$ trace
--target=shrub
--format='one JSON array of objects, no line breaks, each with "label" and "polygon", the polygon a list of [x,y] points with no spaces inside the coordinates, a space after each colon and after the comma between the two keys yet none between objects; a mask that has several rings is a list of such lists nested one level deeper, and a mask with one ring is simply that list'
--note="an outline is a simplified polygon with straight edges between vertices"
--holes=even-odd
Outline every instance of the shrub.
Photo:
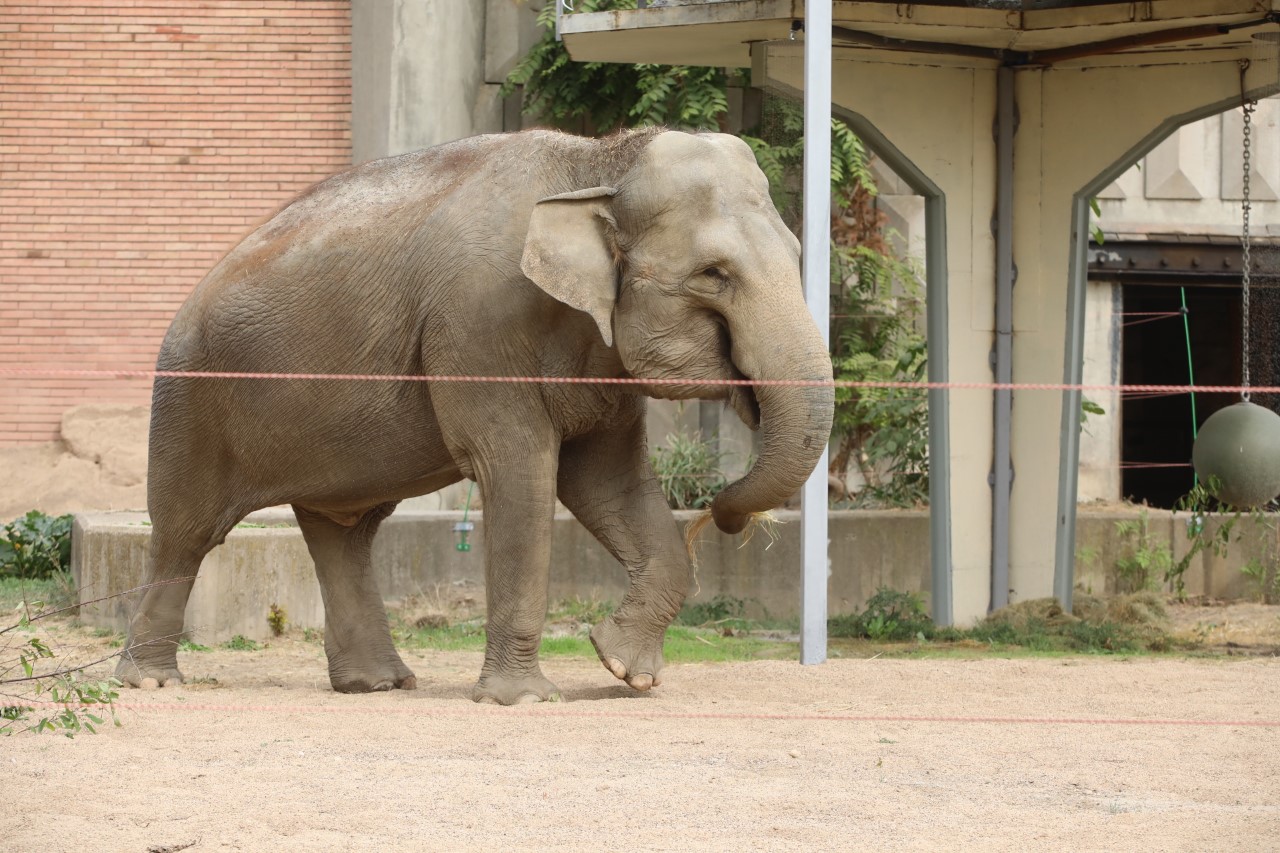
[{"label": "shrub", "polygon": [[828,623],[828,634],[834,637],[861,638],[883,641],[912,639],[922,634],[926,637],[932,637],[934,626],[931,619],[926,613],[922,599],[918,594],[900,592],[882,587],[868,601],[865,609],[860,614],[833,617]]},{"label": "shrub", "polygon": [[52,517],[35,509],[4,526],[4,536],[0,538],[0,577],[10,576],[28,579],[41,579],[53,577],[70,570],[72,515]]}]

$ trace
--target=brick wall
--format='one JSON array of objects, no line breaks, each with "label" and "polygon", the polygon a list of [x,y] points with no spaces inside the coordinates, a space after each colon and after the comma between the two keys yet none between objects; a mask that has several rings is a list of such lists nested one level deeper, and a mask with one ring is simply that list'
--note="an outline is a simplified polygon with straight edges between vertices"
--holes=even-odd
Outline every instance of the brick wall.
[{"label": "brick wall", "polygon": [[[206,271],[252,227],[300,189],[350,164],[350,0],[223,0],[180,3],[131,0],[3,0],[0,4],[0,367],[150,369],[172,314]],[[85,402],[147,402],[149,381],[57,379],[0,379],[0,446],[55,440],[62,411]]]}]

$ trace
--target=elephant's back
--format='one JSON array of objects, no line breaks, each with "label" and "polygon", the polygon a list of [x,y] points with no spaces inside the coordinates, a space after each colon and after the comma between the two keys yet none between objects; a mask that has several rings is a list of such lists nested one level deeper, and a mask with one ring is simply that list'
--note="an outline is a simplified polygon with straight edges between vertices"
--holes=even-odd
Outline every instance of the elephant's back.
[{"label": "elephant's back", "polygon": [[162,361],[199,369],[265,369],[267,362],[279,366],[284,349],[305,352],[310,371],[353,370],[357,361],[387,369],[392,341],[410,348],[424,316],[436,313],[430,304],[459,276],[517,277],[521,246],[514,235],[522,230],[543,178],[548,149],[574,137],[537,132],[475,137],[418,152],[371,161],[311,186],[247,236],[205,277],[179,312],[162,349]]}]

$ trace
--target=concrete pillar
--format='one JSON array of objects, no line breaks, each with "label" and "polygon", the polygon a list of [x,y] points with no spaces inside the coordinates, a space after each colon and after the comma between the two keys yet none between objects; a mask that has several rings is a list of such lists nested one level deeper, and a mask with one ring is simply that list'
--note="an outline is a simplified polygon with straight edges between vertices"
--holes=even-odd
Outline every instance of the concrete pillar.
[{"label": "concrete pillar", "polygon": [[504,117],[504,103],[497,95],[502,80],[538,37],[533,9],[514,0],[359,0],[352,7],[352,142],[354,163],[415,150],[472,135],[518,128],[519,112]]}]

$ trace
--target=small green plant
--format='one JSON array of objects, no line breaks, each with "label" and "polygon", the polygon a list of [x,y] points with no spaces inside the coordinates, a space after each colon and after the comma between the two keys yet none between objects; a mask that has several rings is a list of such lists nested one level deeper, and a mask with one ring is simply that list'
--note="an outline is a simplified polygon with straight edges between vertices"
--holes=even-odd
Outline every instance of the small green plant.
[{"label": "small green plant", "polygon": [[[1221,485],[1216,477],[1210,477],[1208,482],[1197,480],[1192,490],[1178,500],[1175,506],[1175,512],[1184,511],[1191,513],[1186,524],[1186,533],[1190,546],[1187,552],[1172,568],[1167,576],[1175,585],[1175,591],[1180,601],[1185,599],[1184,574],[1195,557],[1207,551],[1219,557],[1227,556],[1232,532],[1244,513],[1240,509],[1224,510],[1224,506],[1217,498]],[[1249,511],[1255,522],[1271,530],[1273,528],[1266,515],[1259,507]],[[1216,526],[1211,526],[1206,522],[1215,515],[1220,521]]]},{"label": "small green plant", "polygon": [[923,601],[918,593],[905,593],[882,587],[868,599],[865,609],[856,615],[831,617],[828,622],[828,634],[833,637],[862,638],[878,641],[908,640],[922,636],[929,639],[936,629],[925,610]]},{"label": "small green plant", "polygon": [[707,602],[686,603],[677,617],[676,623],[688,626],[702,626],[726,622],[731,620],[740,621],[745,619],[746,602],[742,599],[719,594]]},{"label": "small green plant", "polygon": [[1104,408],[1098,404],[1087,398],[1082,397],[1081,401],[1079,421],[1080,429],[1084,432],[1088,433],[1087,422],[1090,415],[1104,416],[1106,412]]},{"label": "small green plant", "polygon": [[1117,591],[1121,593],[1138,592],[1154,588],[1158,579],[1170,578],[1174,565],[1170,544],[1153,540],[1150,532],[1148,513],[1144,508],[1137,519],[1122,520],[1115,523],[1115,531],[1127,543],[1124,552],[1114,563]]},{"label": "small green plant", "polygon": [[180,651],[195,652],[208,652],[212,650],[210,647],[196,643],[188,638],[185,637],[179,640],[178,647]]},{"label": "small green plant", "polygon": [[690,435],[681,430],[667,436],[664,445],[653,448],[650,458],[650,464],[672,509],[701,509],[707,507],[728,482],[721,468],[724,454],[697,432]]},{"label": "small green plant", "polygon": [[273,636],[279,637],[284,634],[288,624],[286,611],[275,603],[272,603],[269,608],[267,620]]},{"label": "small green plant", "polygon": [[235,635],[228,641],[222,644],[223,648],[235,651],[256,651],[261,649],[261,645],[255,641],[241,635]]},{"label": "small green plant", "polygon": [[1264,560],[1256,557],[1249,560],[1240,570],[1260,604],[1266,604],[1275,598],[1280,591],[1280,574],[1277,570],[1274,560]]},{"label": "small green plant", "polygon": [[55,517],[33,510],[4,526],[4,535],[0,539],[0,577],[9,576],[30,579],[41,579],[53,577],[66,573],[70,569],[72,515],[64,515]]}]

